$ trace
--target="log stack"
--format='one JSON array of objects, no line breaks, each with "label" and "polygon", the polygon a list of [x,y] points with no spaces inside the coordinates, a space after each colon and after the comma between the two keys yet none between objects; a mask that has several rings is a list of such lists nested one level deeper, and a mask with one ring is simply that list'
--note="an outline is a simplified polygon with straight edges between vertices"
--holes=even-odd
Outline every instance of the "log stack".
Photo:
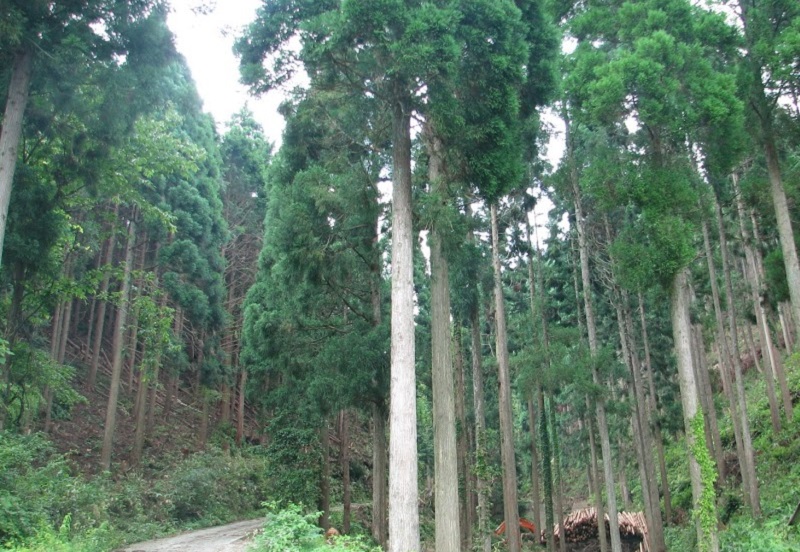
[{"label": "log stack", "polygon": [[[591,550],[594,543],[599,542],[599,530],[596,509],[592,507],[571,512],[563,519],[564,536],[568,550]],[[645,518],[642,512],[619,512],[618,516],[619,522],[620,536],[627,550],[643,552],[650,552],[647,543],[647,528]],[[557,523],[552,531],[556,542],[560,541],[561,535]],[[605,516],[604,530],[609,534],[609,517]],[[541,539],[544,541],[544,534]]]}]

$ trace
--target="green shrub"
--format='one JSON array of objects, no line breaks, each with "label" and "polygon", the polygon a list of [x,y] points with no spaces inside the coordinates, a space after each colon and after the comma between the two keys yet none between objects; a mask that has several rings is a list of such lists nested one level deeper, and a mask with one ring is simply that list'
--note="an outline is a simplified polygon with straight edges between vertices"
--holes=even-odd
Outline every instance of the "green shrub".
[{"label": "green shrub", "polygon": [[205,452],[194,454],[179,465],[169,477],[163,479],[156,487],[155,494],[163,499],[169,516],[179,523],[202,521],[206,523],[222,522],[242,518],[258,511],[268,492],[266,477],[267,470],[266,461],[263,457],[252,455],[226,454],[216,448]]},{"label": "green shrub", "polygon": [[721,551],[726,552],[796,552],[800,543],[796,536],[792,536],[785,520],[768,520],[762,524],[758,524],[748,517],[739,517],[720,536]]},{"label": "green shrub", "polygon": [[380,548],[370,545],[364,537],[340,536],[333,538],[330,542],[326,542],[322,535],[322,529],[315,525],[320,516],[320,512],[304,512],[301,506],[291,503],[281,507],[275,502],[265,503],[267,511],[267,521],[262,532],[257,537],[248,552],[380,552]]}]

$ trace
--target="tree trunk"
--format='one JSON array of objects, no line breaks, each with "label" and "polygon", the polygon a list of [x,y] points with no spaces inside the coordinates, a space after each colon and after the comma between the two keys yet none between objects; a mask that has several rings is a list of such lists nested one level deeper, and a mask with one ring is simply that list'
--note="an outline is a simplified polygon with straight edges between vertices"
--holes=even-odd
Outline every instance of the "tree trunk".
[{"label": "tree trunk", "polygon": [[[101,296],[97,309],[94,327],[94,337],[92,347],[92,355],[87,385],[90,390],[94,388],[105,329],[105,321],[108,301],[105,297],[109,289],[111,273],[110,272],[113,259],[116,242],[116,230],[112,227],[110,236],[107,241],[105,254],[102,262],[104,274],[98,295]],[[114,219],[117,219],[119,212],[119,205],[116,203],[114,211]]]},{"label": "tree trunk", "polygon": [[[595,404],[597,422],[600,440],[607,497],[612,552],[621,552],[621,544],[613,469],[613,464],[605,406],[603,399],[599,398]],[[598,351],[598,342],[591,295],[591,286],[589,268],[589,256],[584,217],[582,209],[580,192],[576,175],[572,183],[576,213],[584,304],[585,318],[591,355],[595,357]],[[595,385],[600,386],[601,382],[596,367],[592,364],[592,378]]]},{"label": "tree trunk", "polygon": [[703,408],[705,421],[708,428],[708,438],[709,448],[713,448],[713,452],[718,472],[721,478],[725,471],[724,452],[717,421],[713,392],[705,359],[706,359],[705,349],[702,337],[702,328],[698,325],[694,333],[695,341],[695,349],[697,358],[696,369],[696,381],[700,390],[699,395],[700,401]]},{"label": "tree trunk", "polygon": [[542,473],[544,493],[545,518],[545,522],[544,526],[546,545],[549,552],[555,552],[555,545],[553,529],[555,523],[554,519],[553,492],[552,455],[549,425],[544,393],[540,384],[537,388],[539,415],[539,425],[542,454]]},{"label": "tree trunk", "polygon": [[[476,302],[471,314],[471,340],[472,362],[473,396],[475,419],[475,453],[476,463],[480,466],[486,466],[488,452],[486,448],[486,424],[482,361],[482,347],[479,309]],[[491,532],[489,526],[489,508],[488,495],[490,491],[485,472],[477,469],[476,482],[478,525],[477,531],[480,541],[479,549],[483,552],[491,552]]]},{"label": "tree trunk", "polygon": [[[455,410],[455,389],[451,348],[451,318],[449,276],[449,266],[443,250],[441,231],[435,223],[429,234],[431,277],[431,329],[433,434],[435,486],[434,490],[435,538],[437,552],[456,552],[460,551],[461,537],[459,513],[457,445]],[[428,128],[426,134],[429,156],[429,180],[431,184],[431,193],[437,201],[444,203],[447,199],[444,178],[445,171],[441,141],[435,136],[433,130]]]},{"label": "tree trunk", "polygon": [[106,471],[110,470],[114,436],[116,423],[116,412],[122,368],[122,350],[124,333],[129,307],[129,298],[130,284],[133,261],[133,249],[136,238],[136,222],[137,210],[134,206],[128,225],[128,230],[125,254],[125,265],[120,297],[120,304],[117,310],[113,336],[112,373],[105,423],[103,445],[101,455],[101,468]]},{"label": "tree trunk", "polygon": [[391,315],[391,374],[390,399],[389,536],[389,552],[420,552],[418,495],[417,434],[413,268],[413,231],[412,214],[410,112],[404,102],[396,102],[392,119],[393,148],[392,250]]},{"label": "tree trunk", "polygon": [[28,100],[34,53],[30,45],[25,44],[14,56],[11,69],[6,105],[0,129],[0,261],[2,254],[8,211],[21,138],[24,114]]},{"label": "tree trunk", "polygon": [[346,410],[341,410],[339,417],[340,453],[340,459],[342,475],[342,491],[343,511],[342,532],[349,535],[351,528],[351,497],[350,464],[349,447],[350,449],[349,436],[348,419]]},{"label": "tree trunk", "polygon": [[648,526],[648,538],[650,542],[650,550],[657,552],[665,552],[666,550],[655,469],[652,456],[653,447],[651,427],[646,414],[648,410],[640,368],[633,341],[633,329],[627,293],[619,291],[615,294],[618,298],[617,315],[623,356],[627,361],[631,376],[632,387],[632,424],[635,441],[640,462],[640,469],[642,480],[642,490]]},{"label": "tree trunk", "polygon": [[238,400],[236,407],[237,408],[236,437],[236,445],[241,446],[244,436],[245,401],[246,386],[248,375],[248,370],[242,370],[238,379],[238,390],[237,394]]},{"label": "tree trunk", "polygon": [[[645,357],[645,369],[644,373],[649,392],[648,401],[649,418],[652,425],[653,437],[656,447],[659,463],[660,480],[664,503],[664,517],[666,526],[670,523],[672,518],[671,494],[669,486],[663,443],[663,437],[658,415],[658,401],[654,382],[653,373],[644,305],[644,298],[641,292],[638,293],[640,323]],[[714,419],[716,422],[716,416],[714,412]]]},{"label": "tree trunk", "polygon": [[[791,422],[793,419],[793,406],[785,371],[782,360],[771,339],[769,350],[771,354],[770,358],[774,376],[778,381],[781,391],[782,399],[784,410],[787,420]],[[758,274],[759,290],[763,289],[763,283],[766,279],[761,253],[759,248],[753,246],[752,250],[754,254],[756,273]],[[751,208],[751,218],[753,226],[753,235],[755,243],[761,242],[757,221],[753,210]],[[767,321],[766,306],[769,303],[763,298],[760,303],[764,320],[764,328],[767,335],[770,335],[770,329]]]},{"label": "tree trunk", "polygon": [[322,466],[319,483],[320,487],[320,501],[319,505],[320,517],[318,522],[320,527],[325,531],[330,528],[330,457],[330,438],[327,419],[323,418],[320,425],[320,436],[321,456]]},{"label": "tree trunk", "polygon": [[[689,296],[688,267],[679,271],[674,278],[671,301],[671,313],[674,343],[677,360],[679,380],[689,458],[689,467],[693,498],[693,510],[699,512],[707,486],[713,486],[714,481],[704,481],[697,458],[697,453],[707,448],[707,444],[697,439],[702,436],[695,433],[695,418],[703,413],[698,406],[698,392],[694,376],[694,370],[692,366],[691,327],[689,308]],[[719,552],[719,547],[716,523],[716,510],[712,490],[710,490],[711,500],[705,507],[711,508],[713,516],[713,527],[709,526],[704,527],[701,522],[701,516],[697,515],[695,523],[698,536],[698,543],[706,543],[709,552]]]},{"label": "tree trunk", "polygon": [[496,352],[498,365],[500,434],[501,438],[501,456],[503,487],[504,517],[506,524],[506,532],[509,552],[520,552],[521,546],[517,492],[517,478],[514,451],[513,421],[511,403],[511,392],[505,311],[499,249],[499,236],[497,204],[491,204],[492,243],[492,258],[494,269],[494,284],[496,327]]},{"label": "tree trunk", "polygon": [[741,361],[738,343],[738,333],[733,300],[733,288],[731,276],[731,265],[729,260],[721,207],[715,196],[715,205],[718,228],[720,236],[720,247],[725,276],[726,298],[734,373],[735,391],[742,438],[742,446],[744,457],[740,459],[745,486],[746,497],[754,517],[759,518],[761,512],[758,481],[756,475],[754,453],[747,410]]},{"label": "tree trunk", "polygon": [[455,355],[455,406],[457,429],[457,461],[459,478],[463,483],[463,492],[460,497],[459,515],[461,531],[461,550],[468,550],[471,537],[473,520],[471,514],[470,501],[472,493],[472,489],[468,457],[468,452],[470,448],[468,427],[467,423],[465,399],[466,393],[464,367],[464,357],[462,343],[462,326],[461,322],[455,322],[452,344]]},{"label": "tree trunk", "polygon": [[600,544],[600,552],[608,552],[608,536],[604,528],[605,513],[600,485],[600,474],[598,466],[597,453],[597,449],[594,424],[591,417],[591,403],[588,397],[586,398],[587,412],[590,417],[588,425],[590,453],[591,472],[594,483],[594,487],[593,491],[598,522],[598,529]]},{"label": "tree trunk", "polygon": [[765,154],[772,198],[776,216],[778,230],[784,261],[787,280],[790,294],[793,317],[795,321],[800,321],[800,264],[798,257],[790,215],[780,169],[778,155],[771,124],[762,117],[762,128]]},{"label": "tree trunk", "polygon": [[142,367],[142,372],[139,378],[135,405],[135,426],[134,443],[131,463],[132,467],[137,467],[141,462],[146,432],[147,395],[149,380]]},{"label": "tree trunk", "polygon": [[561,470],[560,451],[557,422],[555,414],[555,399],[551,396],[549,407],[550,424],[552,439],[552,449],[554,473],[555,495],[554,505],[555,507],[555,513],[554,520],[558,527],[560,537],[558,543],[560,552],[566,552],[566,542],[563,519],[564,514],[563,485]]},{"label": "tree trunk", "polygon": [[384,409],[377,404],[373,404],[372,410],[373,428],[373,501],[372,534],[374,539],[382,548],[386,548],[388,539],[387,529],[388,525],[387,515],[388,511],[387,479],[387,449],[385,416]]},{"label": "tree trunk", "polygon": [[537,444],[538,438],[536,434],[537,423],[536,422],[537,418],[536,407],[532,396],[528,401],[528,409],[529,425],[531,444],[531,503],[535,526],[538,530],[544,527],[541,512],[541,496],[539,470],[540,456]]}]

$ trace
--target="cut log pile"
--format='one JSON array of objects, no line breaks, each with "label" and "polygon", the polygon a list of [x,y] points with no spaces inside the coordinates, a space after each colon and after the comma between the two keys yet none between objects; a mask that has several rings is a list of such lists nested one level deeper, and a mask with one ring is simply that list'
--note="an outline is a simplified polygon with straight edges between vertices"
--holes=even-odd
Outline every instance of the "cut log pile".
[{"label": "cut log pile", "polygon": [[[595,508],[591,507],[571,512],[563,520],[565,543],[583,543],[599,539],[597,515]],[[640,543],[639,550],[643,552],[650,552],[647,543],[647,527],[643,512],[619,512],[618,516],[620,533],[622,539],[629,542],[633,541]],[[555,524],[553,531],[556,542],[561,538],[558,524]],[[608,534],[609,518],[606,513],[604,527]]]}]

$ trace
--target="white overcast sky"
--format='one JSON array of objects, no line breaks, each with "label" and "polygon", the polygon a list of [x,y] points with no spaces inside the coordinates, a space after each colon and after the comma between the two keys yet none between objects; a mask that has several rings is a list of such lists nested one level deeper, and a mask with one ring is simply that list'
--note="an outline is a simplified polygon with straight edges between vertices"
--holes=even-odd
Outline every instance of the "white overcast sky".
[{"label": "white overcast sky", "polygon": [[276,111],[281,100],[280,92],[273,92],[261,98],[255,98],[249,95],[245,86],[239,83],[238,60],[232,50],[234,40],[243,27],[255,19],[256,11],[262,0],[169,0],[172,8],[168,18],[168,25],[174,34],[177,49],[186,58],[204,105],[204,110],[213,116],[221,132],[225,129],[225,123],[246,104],[254,113],[256,120],[262,125],[269,140],[277,146],[284,126],[283,119]]}]

